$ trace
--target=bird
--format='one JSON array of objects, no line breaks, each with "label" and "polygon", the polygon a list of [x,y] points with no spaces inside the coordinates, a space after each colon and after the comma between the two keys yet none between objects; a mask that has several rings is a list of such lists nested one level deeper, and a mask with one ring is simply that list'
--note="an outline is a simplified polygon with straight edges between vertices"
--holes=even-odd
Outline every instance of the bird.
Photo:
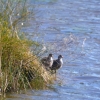
[{"label": "bird", "polygon": [[61,54],[60,56],[59,54],[58,59],[54,60],[53,61],[52,67],[49,68],[53,71],[54,70],[56,74],[56,70],[57,70],[62,67],[63,63],[63,59],[62,61],[63,56]]},{"label": "bird", "polygon": [[53,57],[52,56],[54,55],[50,54],[47,56],[49,57],[45,57],[41,59],[42,64],[47,68],[50,68],[52,66],[53,62]]}]

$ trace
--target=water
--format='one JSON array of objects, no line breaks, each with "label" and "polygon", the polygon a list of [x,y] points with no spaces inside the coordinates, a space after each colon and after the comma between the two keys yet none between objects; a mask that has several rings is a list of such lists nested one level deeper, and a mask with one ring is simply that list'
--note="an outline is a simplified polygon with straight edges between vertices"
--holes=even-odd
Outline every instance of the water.
[{"label": "water", "polygon": [[31,2],[34,7],[34,11],[35,15],[34,17],[32,16],[34,20],[31,20],[30,25],[27,30],[23,29],[28,32],[29,30],[31,38],[29,39],[33,39],[33,32],[39,34],[40,38],[36,40],[42,39],[47,43],[49,43],[49,46],[55,54],[54,57],[56,58],[58,54],[62,54],[64,57],[64,64],[62,68],[58,70],[56,82],[53,84],[49,90],[28,90],[27,93],[23,94],[11,94],[5,99],[8,100],[100,100],[100,24],[100,0],[38,0],[33,2],[33,0]]}]

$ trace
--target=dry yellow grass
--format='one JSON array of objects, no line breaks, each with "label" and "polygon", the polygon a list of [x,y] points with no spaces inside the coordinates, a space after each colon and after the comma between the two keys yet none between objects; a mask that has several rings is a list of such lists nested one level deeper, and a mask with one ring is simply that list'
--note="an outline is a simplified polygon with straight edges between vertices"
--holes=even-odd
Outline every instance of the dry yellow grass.
[{"label": "dry yellow grass", "polygon": [[[23,33],[17,33],[20,31],[16,29],[20,28],[19,23],[25,19],[25,21],[28,17],[26,16],[29,14],[26,5],[26,0],[25,1],[25,2],[22,0],[7,0],[9,1],[0,0],[0,8],[1,6],[0,13],[0,59],[1,57],[0,63],[1,61],[0,68],[0,88],[2,89],[2,93],[4,93],[10,91],[15,91],[17,92],[23,89],[25,89],[25,90],[30,87],[31,88],[37,89],[41,88],[45,88],[47,84],[49,84],[53,79],[52,75],[50,75],[50,73],[44,69],[44,68],[41,64],[38,57],[35,54],[34,56],[34,52],[31,52],[30,47],[35,46],[36,48],[37,44],[39,47],[38,43],[31,41],[27,40],[22,34]],[[19,37],[22,35],[24,37]]]},{"label": "dry yellow grass", "polygon": [[[0,85],[3,91],[3,92],[10,91],[18,91],[22,89],[26,89],[25,90],[30,87],[31,88],[37,89],[41,88],[45,88],[47,84],[48,84],[53,81],[53,76],[49,73],[51,72],[46,71],[39,60],[39,59],[34,53],[30,51],[30,46],[34,46],[35,44],[33,42],[29,41],[26,39],[21,40],[17,38],[15,38],[9,37],[11,36],[7,34],[2,34],[2,40],[1,38],[2,46],[2,55],[1,62],[2,60],[2,65],[1,70],[2,68],[2,74],[1,83]],[[1,32],[3,33],[3,31]],[[8,31],[7,32],[8,34]]]}]

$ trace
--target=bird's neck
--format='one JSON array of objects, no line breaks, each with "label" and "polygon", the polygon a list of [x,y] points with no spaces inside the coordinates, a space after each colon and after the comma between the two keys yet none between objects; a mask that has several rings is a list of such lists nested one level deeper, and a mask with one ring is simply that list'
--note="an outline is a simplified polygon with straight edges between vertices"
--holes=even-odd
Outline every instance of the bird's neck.
[{"label": "bird's neck", "polygon": [[63,61],[61,57],[60,59],[57,60],[61,62],[62,65],[63,63]]},{"label": "bird's neck", "polygon": [[53,58],[52,57],[48,57],[48,60],[53,61]]}]

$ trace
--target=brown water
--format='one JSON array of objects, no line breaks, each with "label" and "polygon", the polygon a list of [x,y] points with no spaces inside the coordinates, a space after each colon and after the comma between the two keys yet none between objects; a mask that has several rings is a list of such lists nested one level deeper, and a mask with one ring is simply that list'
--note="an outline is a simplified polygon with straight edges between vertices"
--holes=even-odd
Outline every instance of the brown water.
[{"label": "brown water", "polygon": [[55,83],[50,86],[52,87],[48,90],[28,90],[27,93],[23,94],[11,94],[5,99],[8,100],[100,100],[100,0],[37,0],[31,1],[31,2],[34,7],[34,14],[35,12],[34,20],[31,20],[30,25],[26,30],[26,28],[23,30],[29,32],[31,37],[30,39],[34,39],[33,36],[34,31],[40,37],[34,38],[38,41],[42,39],[44,40],[44,43],[48,43],[50,48],[54,54],[55,59],[56,58],[58,54],[62,54],[64,57],[64,64],[62,68],[58,70],[57,75],[57,79]]}]

